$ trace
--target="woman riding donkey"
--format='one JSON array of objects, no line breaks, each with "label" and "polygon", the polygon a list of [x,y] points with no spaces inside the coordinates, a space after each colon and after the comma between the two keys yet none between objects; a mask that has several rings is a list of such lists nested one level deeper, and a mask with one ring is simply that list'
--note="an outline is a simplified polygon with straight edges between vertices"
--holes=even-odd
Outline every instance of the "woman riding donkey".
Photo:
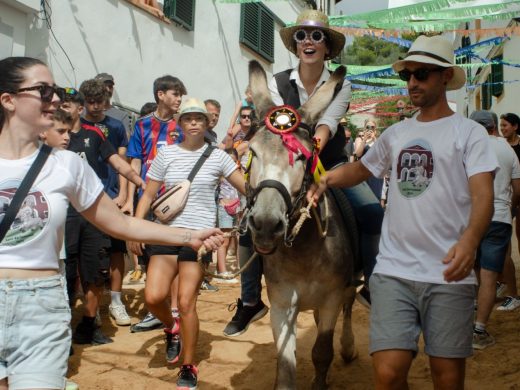
[{"label": "woman riding donkey", "polygon": [[[299,109],[331,76],[325,65],[325,61],[336,57],[344,47],[345,39],[342,34],[329,28],[328,17],[321,12],[314,10],[305,10],[298,17],[295,25],[281,29],[280,34],[286,48],[299,58],[299,64],[294,68],[276,74],[269,83],[272,100],[277,105],[287,104]],[[365,182],[354,187],[342,189],[354,210],[360,237],[360,252],[364,268],[365,286],[361,291],[362,302],[370,302],[367,286],[369,278],[375,263],[384,212],[378,200]],[[346,142],[344,132],[339,122],[348,109],[351,92],[350,82],[346,78],[335,92],[335,97],[316,124],[314,131],[314,136],[321,151],[320,158],[325,168],[329,169],[348,160],[342,150]],[[252,264],[242,275],[242,297],[237,306],[237,312],[224,331],[226,336],[235,336],[244,332],[250,323],[263,317],[268,312],[260,298],[261,264]],[[246,260],[250,256],[243,256]]]}]

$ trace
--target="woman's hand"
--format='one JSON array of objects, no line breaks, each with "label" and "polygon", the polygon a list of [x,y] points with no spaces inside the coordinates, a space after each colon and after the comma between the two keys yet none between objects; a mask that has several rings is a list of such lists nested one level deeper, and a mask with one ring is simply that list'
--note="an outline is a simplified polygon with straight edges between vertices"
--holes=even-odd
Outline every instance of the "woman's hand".
[{"label": "woman's hand", "polygon": [[143,254],[143,250],[145,246],[145,244],[143,243],[132,241],[128,241],[128,246],[131,252],[132,252],[138,256],[142,256]]},{"label": "woman's hand", "polygon": [[223,232],[217,228],[210,228],[208,229],[194,230],[189,233],[191,236],[187,244],[192,248],[197,251],[203,244],[207,252],[210,252],[216,250],[223,244],[224,240]]}]

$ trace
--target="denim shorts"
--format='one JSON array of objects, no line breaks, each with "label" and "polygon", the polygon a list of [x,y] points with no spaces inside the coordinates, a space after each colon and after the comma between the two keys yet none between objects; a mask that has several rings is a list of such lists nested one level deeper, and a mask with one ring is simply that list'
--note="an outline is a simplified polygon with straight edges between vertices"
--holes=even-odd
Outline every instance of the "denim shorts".
[{"label": "denim shorts", "polygon": [[219,204],[217,207],[218,207],[217,211],[218,215],[218,226],[219,228],[230,229],[234,227],[236,223],[236,217],[228,214],[223,206]]},{"label": "denim shorts", "polygon": [[512,226],[506,223],[494,221],[492,221],[477,250],[477,255],[476,260],[478,266],[484,269],[498,273],[502,272],[508,247],[511,239],[512,231]]},{"label": "denim shorts", "polygon": [[407,350],[412,352],[415,356],[418,350],[418,340],[422,330],[425,346],[425,353],[430,356],[444,358],[466,358],[472,356],[473,352],[472,343],[474,307],[474,300],[476,296],[476,287],[471,284],[437,284],[412,281],[381,274],[373,274],[369,281],[371,296],[370,340],[369,353],[387,350]]},{"label": "denim shorts", "polygon": [[71,337],[70,323],[71,315],[67,299],[65,281],[61,274],[49,277],[36,279],[18,280],[0,279],[0,379],[7,379],[10,390],[33,388],[45,388],[62,389],[65,385]]}]

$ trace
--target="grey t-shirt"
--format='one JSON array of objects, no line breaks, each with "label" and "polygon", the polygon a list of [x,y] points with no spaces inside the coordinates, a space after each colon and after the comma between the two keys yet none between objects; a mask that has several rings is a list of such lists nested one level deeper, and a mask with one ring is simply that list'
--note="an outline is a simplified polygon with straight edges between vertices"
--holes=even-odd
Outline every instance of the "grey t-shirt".
[{"label": "grey t-shirt", "polygon": [[126,112],[122,110],[115,107],[111,107],[111,108],[105,111],[105,114],[118,120],[122,122],[125,128],[126,134],[127,132],[127,137],[130,137],[131,133],[130,122],[130,115]]}]

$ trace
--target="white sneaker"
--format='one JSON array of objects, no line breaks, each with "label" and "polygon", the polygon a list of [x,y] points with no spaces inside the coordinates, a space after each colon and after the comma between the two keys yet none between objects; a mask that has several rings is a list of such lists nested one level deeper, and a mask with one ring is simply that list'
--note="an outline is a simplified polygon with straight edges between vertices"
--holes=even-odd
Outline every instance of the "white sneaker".
[{"label": "white sneaker", "polygon": [[[217,281],[217,283],[234,284],[238,283],[238,281],[236,278],[230,279],[226,279],[214,278],[215,281]],[[218,275],[227,276],[225,277],[232,275],[232,273],[230,272],[226,271],[218,274]]]},{"label": "white sneaker", "polygon": [[117,325],[122,326],[128,326],[131,324],[131,320],[127,313],[124,304],[118,305],[109,304],[109,312],[111,316],[115,321]]},{"label": "white sneaker", "polygon": [[512,311],[520,307],[520,299],[515,297],[507,296],[505,300],[501,305],[496,308],[496,310],[503,311]]}]

